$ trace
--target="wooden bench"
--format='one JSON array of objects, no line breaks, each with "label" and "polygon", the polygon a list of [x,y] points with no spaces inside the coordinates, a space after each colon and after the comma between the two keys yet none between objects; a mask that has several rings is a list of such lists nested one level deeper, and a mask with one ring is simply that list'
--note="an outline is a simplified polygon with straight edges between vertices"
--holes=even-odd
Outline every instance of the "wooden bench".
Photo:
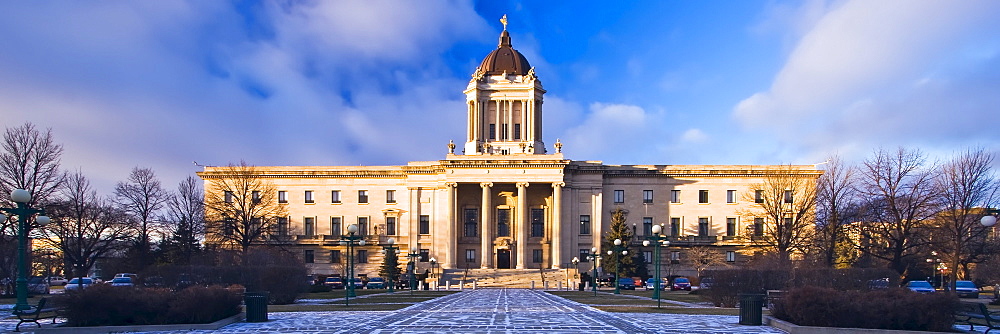
[{"label": "wooden bench", "polygon": [[968,324],[970,327],[970,332],[976,325],[989,327],[984,333],[988,333],[990,330],[1000,328],[1000,315],[990,312],[987,308],[985,304],[976,302],[960,302],[959,306],[955,313],[956,324]]},{"label": "wooden bench", "polygon": [[[37,320],[47,318],[52,318],[54,324],[58,315],[59,308],[53,307],[46,308],[47,298],[41,298],[36,306],[32,307],[27,310],[16,310],[13,314],[17,316],[19,320],[19,322],[16,327],[15,331],[19,332],[20,325],[26,322],[34,322],[40,329],[41,325]],[[42,316],[43,313],[49,314],[45,316]]]}]

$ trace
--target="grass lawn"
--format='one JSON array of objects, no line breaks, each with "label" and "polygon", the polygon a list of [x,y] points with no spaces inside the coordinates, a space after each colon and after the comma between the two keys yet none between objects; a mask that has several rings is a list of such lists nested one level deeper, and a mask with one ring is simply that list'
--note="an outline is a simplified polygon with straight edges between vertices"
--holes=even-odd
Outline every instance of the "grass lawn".
[{"label": "grass lawn", "polygon": [[[660,296],[661,300],[668,300],[691,303],[705,302],[699,295],[692,294],[688,291],[661,291]],[[652,290],[646,290],[639,289],[635,290],[622,290],[621,293],[630,295],[646,297],[647,298],[652,298],[653,292]]]},{"label": "grass lawn", "polygon": [[413,291],[412,293],[405,291],[390,294],[385,290],[356,290],[357,296],[366,296],[362,298],[351,298],[349,306],[345,304],[344,293],[343,289],[329,292],[304,294],[299,297],[305,299],[326,299],[330,300],[319,305],[303,305],[299,304],[283,305],[268,305],[268,312],[332,311],[384,311],[401,309],[417,303],[437,298],[458,292],[459,291]]}]

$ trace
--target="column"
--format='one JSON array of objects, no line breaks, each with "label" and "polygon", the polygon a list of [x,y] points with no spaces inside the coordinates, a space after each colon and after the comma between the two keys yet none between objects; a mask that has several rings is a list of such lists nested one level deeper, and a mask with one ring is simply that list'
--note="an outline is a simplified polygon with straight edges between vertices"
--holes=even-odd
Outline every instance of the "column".
[{"label": "column", "polygon": [[482,188],[481,226],[481,231],[480,235],[481,239],[481,269],[492,268],[492,261],[493,257],[492,248],[492,236],[493,224],[491,220],[493,210],[492,209],[492,205],[491,188],[493,184],[489,182],[485,182],[480,184]]},{"label": "column", "polygon": [[456,256],[458,251],[457,246],[456,225],[455,218],[457,191],[457,183],[453,182],[445,182],[447,200],[446,211],[445,215],[447,220],[447,224],[445,234],[446,238],[444,251],[446,255],[445,261],[441,263],[443,267],[445,264],[450,268],[457,268]]},{"label": "column", "polygon": [[518,193],[516,217],[516,255],[516,269],[525,269],[526,249],[528,237],[528,221],[527,192],[528,183],[524,182],[520,182],[516,184]]},{"label": "column", "polygon": [[553,269],[559,269],[561,264],[562,238],[562,225],[561,221],[562,215],[562,204],[561,200],[563,187],[565,186],[565,182],[556,182],[552,184],[553,191],[551,233],[551,265]]}]

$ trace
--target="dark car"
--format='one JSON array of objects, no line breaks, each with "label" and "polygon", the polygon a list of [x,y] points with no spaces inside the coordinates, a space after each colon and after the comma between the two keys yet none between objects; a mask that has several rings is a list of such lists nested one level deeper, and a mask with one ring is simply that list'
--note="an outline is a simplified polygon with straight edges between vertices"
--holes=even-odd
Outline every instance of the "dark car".
[{"label": "dark car", "polygon": [[333,289],[343,289],[344,287],[344,283],[342,278],[340,277],[327,277],[324,282],[323,284],[328,286],[332,288]]},{"label": "dark car", "polygon": [[387,287],[385,279],[381,277],[372,277],[372,279],[371,277],[366,285],[365,285],[367,289],[384,289]]},{"label": "dark car", "polygon": [[904,286],[914,292],[923,293],[932,293],[936,291],[929,282],[925,281],[910,281]]},{"label": "dark car", "polygon": [[619,289],[631,290],[635,290],[636,286],[635,287],[634,279],[630,278],[619,278],[618,281]]},{"label": "dark car", "polygon": [[602,278],[598,278],[598,287],[611,287],[614,280],[612,277],[606,277]]},{"label": "dark car", "polygon": [[675,278],[673,283],[671,286],[671,291],[680,290],[685,290],[690,291],[691,289],[691,284],[689,279],[685,277],[677,277],[679,278]]},{"label": "dark car", "polygon": [[49,290],[50,286],[47,279],[43,277],[32,277],[27,280],[27,284],[28,292],[32,294],[49,294]]},{"label": "dark car", "polygon": [[975,283],[971,281],[960,281],[955,281],[956,285],[955,291],[960,298],[979,298],[979,290]]}]

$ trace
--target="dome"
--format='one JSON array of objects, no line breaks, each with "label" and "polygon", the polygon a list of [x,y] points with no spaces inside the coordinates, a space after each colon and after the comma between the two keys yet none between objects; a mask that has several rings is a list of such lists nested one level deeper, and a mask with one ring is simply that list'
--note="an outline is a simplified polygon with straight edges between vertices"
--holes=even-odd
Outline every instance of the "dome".
[{"label": "dome", "polygon": [[479,68],[482,73],[488,75],[496,75],[504,73],[520,75],[526,75],[531,68],[526,58],[519,52],[511,47],[510,38],[508,33],[505,29],[500,36],[500,42],[497,49],[488,54],[482,62]]}]

